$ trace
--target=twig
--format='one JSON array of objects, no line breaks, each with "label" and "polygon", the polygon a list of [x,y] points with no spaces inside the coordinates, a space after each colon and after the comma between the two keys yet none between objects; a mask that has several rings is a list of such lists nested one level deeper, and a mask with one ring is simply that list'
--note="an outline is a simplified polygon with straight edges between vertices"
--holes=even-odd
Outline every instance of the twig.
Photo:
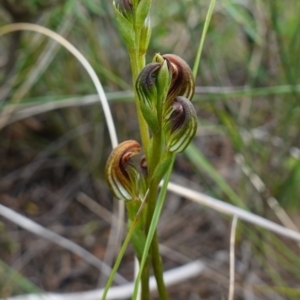
[{"label": "twig", "polygon": [[[92,212],[111,225],[112,221],[114,222],[118,221],[117,217],[114,215],[109,211],[103,207],[94,200],[84,193],[82,192],[80,192],[76,198],[77,201],[86,207]],[[123,223],[123,227],[125,225],[126,227],[125,223]]]},{"label": "twig", "polygon": [[[4,127],[10,124],[32,116],[51,111],[58,109],[70,107],[75,106],[82,106],[94,104],[99,102],[99,98],[98,94],[92,94],[88,95],[79,97],[72,97],[64,99],[49,102],[39,103],[38,104],[33,102],[29,103],[20,104],[16,106],[14,110],[11,110],[12,105],[7,105],[3,110],[1,114],[1,118],[5,117],[9,118]],[[120,92],[112,92],[106,93],[107,100],[111,101],[115,101],[121,99],[126,99],[128,100],[133,98],[133,92],[129,91],[124,91]]]},{"label": "twig", "polygon": [[230,274],[229,289],[228,300],[233,300],[234,296],[234,291],[235,271],[235,240],[236,230],[238,218],[235,214],[233,217],[231,229],[230,242]]},{"label": "twig", "polygon": [[168,186],[168,190],[182,196],[218,211],[230,215],[236,215],[238,218],[256,225],[264,228],[273,232],[297,241],[300,242],[300,233],[290,229],[277,224],[269,220],[237,207],[214,198],[209,196],[178,185],[170,182]]}]

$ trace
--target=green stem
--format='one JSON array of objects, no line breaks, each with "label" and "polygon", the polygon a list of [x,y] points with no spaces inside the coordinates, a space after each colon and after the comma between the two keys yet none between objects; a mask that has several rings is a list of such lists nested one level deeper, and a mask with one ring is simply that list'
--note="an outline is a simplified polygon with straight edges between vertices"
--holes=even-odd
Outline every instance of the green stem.
[{"label": "green stem", "polygon": [[[153,175],[157,166],[160,161],[161,157],[161,147],[162,149],[161,140],[161,136],[160,132],[156,133],[153,133],[152,139],[152,143],[149,155],[150,156],[148,160],[149,164],[148,163],[149,180],[152,181],[154,180]],[[157,184],[158,185],[159,181]]]},{"label": "green stem", "polygon": [[[152,147],[149,159],[149,164],[148,168],[150,181],[149,186],[148,205],[147,209],[146,230],[146,236],[148,236],[151,224],[153,217],[157,204],[157,196],[160,180],[159,178],[155,178],[154,175],[155,171],[161,160],[162,156],[163,137],[162,128],[157,131],[159,132],[154,132],[152,138]],[[151,256],[151,260],[154,273],[157,284],[158,290],[159,295],[161,300],[167,300],[168,298],[167,290],[164,283],[163,276],[163,266],[161,258],[159,251],[159,247],[156,229],[155,231],[148,255]],[[161,113],[162,107],[160,107],[158,113],[158,119],[160,124],[162,124],[162,117]],[[144,265],[147,266],[148,262]]]},{"label": "green stem", "polygon": [[[136,92],[135,88],[134,87],[135,101],[140,131],[143,148],[146,153],[146,149],[148,149],[149,145],[149,132],[148,125],[145,120],[142,114],[140,107],[140,103],[139,98]],[[129,51],[131,64],[133,81],[133,86],[135,86],[136,78],[137,80],[138,75],[144,66],[144,60],[139,59],[138,51],[135,49],[131,50],[133,51]],[[145,152],[146,158],[148,158],[147,152],[146,154]]]},{"label": "green stem", "polygon": [[157,286],[160,297],[161,300],[165,300],[168,299],[168,295],[166,287],[164,283],[163,274],[163,265],[161,257],[159,251],[159,245],[157,236],[157,232],[155,232],[154,235],[151,247],[152,253],[152,263],[153,269],[157,284]]},{"label": "green stem", "polygon": [[[152,184],[154,185],[150,185],[149,189],[149,193],[147,199],[147,205],[146,218],[145,231],[146,237],[148,237],[149,231],[150,226],[153,215],[155,209],[158,185]],[[144,274],[148,272],[148,277],[149,275],[148,269],[149,271],[150,262],[149,258],[151,255],[151,247],[148,252],[148,257],[145,262],[142,272],[141,279],[144,280],[142,279],[147,276]],[[146,298],[147,294],[144,294],[144,290],[142,288],[142,299]],[[140,266],[141,268],[141,264],[140,262]],[[149,281],[149,276],[148,278]]]},{"label": "green stem", "polygon": [[[160,300],[167,300],[168,298],[167,290],[164,283],[163,276],[163,266],[161,258],[159,251],[159,247],[156,229],[155,231],[149,252],[149,256],[151,255],[152,260],[152,264],[155,277],[157,284]],[[149,194],[148,199],[147,215],[146,230],[146,236],[148,236],[155,209],[157,204],[157,194],[159,183],[155,179],[150,186]],[[145,268],[148,264],[148,262],[145,262]]]},{"label": "green stem", "polygon": [[[175,155],[173,155],[170,164],[169,168],[165,176],[163,184],[158,197],[153,216],[150,226],[149,231],[145,245],[142,259],[140,264],[140,268],[141,268],[137,277],[132,298],[133,300],[137,299],[138,283],[141,277],[141,274],[145,263],[149,254],[149,250],[151,246],[152,242],[157,226],[162,209],[166,195],[167,191],[167,186],[172,172],[174,160],[175,160]],[[163,296],[164,295],[159,295],[161,296],[160,300],[167,300],[169,299]],[[149,193],[150,195],[150,190]]]},{"label": "green stem", "polygon": [[[137,112],[138,119],[141,138],[144,151],[145,151],[146,159],[148,159],[149,139],[149,132],[148,125],[145,120],[142,114],[140,107],[140,101],[136,89],[134,88],[136,108]],[[135,87],[135,83],[138,75],[145,65],[145,55],[139,55],[139,50],[138,41],[136,41],[136,48],[129,52],[131,64],[133,81],[133,86]],[[150,274],[149,264],[149,260],[148,258],[141,275],[141,287],[142,299],[150,300],[149,278]],[[138,35],[136,31],[136,38]]]},{"label": "green stem", "polygon": [[[167,300],[168,298],[167,290],[164,283],[163,276],[163,266],[161,258],[159,251],[159,247],[156,229],[155,231],[149,252],[148,256],[149,255],[152,259],[152,264],[155,277],[157,284],[160,300]],[[146,236],[148,236],[155,209],[157,205],[157,193],[159,185],[159,181],[155,180],[151,182],[148,199],[147,215],[146,228]],[[149,263],[148,261],[144,264],[146,268]]]},{"label": "green stem", "polygon": [[[140,109],[140,102],[135,89],[135,99],[138,118],[141,137],[142,142],[148,164],[149,178],[151,178],[154,173],[155,169],[160,162],[162,149],[162,134],[161,130],[157,133],[153,134],[153,142],[151,151],[150,149],[150,142],[149,129]],[[149,277],[150,257],[152,256],[152,263],[160,297],[161,300],[167,300],[168,298],[166,289],[163,280],[163,268],[158,246],[157,234],[155,232],[150,251],[148,253],[148,257],[145,262],[145,266],[142,270],[141,276],[142,298],[146,300],[150,299],[149,282]],[[156,207],[157,195],[159,184],[159,180],[155,179],[149,181],[149,193],[147,199],[147,204],[146,219],[145,230],[146,236],[148,235],[154,212]],[[136,39],[135,49],[129,51],[133,77],[133,85],[135,85],[136,80],[140,72],[145,65],[145,55],[140,55],[139,50],[139,33],[135,29]],[[153,255],[150,254],[153,250]]]},{"label": "green stem", "polygon": [[143,270],[141,277],[141,289],[142,299],[145,300],[150,300],[150,296],[149,281],[150,272],[149,267],[149,259],[147,259],[147,262],[146,262],[144,267]]},{"label": "green stem", "polygon": [[146,234],[147,236],[150,226],[151,222],[155,208],[156,204],[157,194],[159,182],[155,181],[151,181],[149,189],[149,194],[147,200],[148,205],[147,207],[147,211],[146,228]]}]

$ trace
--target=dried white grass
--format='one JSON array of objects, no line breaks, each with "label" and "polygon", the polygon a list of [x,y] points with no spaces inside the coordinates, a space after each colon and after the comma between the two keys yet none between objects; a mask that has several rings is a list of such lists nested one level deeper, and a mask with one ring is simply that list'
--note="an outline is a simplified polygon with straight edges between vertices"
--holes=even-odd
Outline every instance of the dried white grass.
[{"label": "dried white grass", "polygon": [[[86,250],[75,243],[38,224],[22,215],[5,206],[0,204],[0,215],[10,221],[28,231],[42,238],[50,241],[76,254],[84,260],[93,266],[97,268],[109,276],[111,269],[108,265],[103,262]],[[119,274],[116,274],[115,281],[119,284],[123,284],[129,282]]]},{"label": "dried white grass", "polygon": [[230,277],[229,284],[229,289],[228,300],[233,300],[234,298],[234,292],[235,272],[235,240],[236,230],[238,218],[235,214],[233,217],[231,229],[230,240],[230,274],[229,279]]},{"label": "dried white grass", "polygon": [[230,204],[201,193],[192,190],[181,186],[174,183],[170,182],[168,186],[168,190],[188,199],[211,208],[222,213],[229,215],[236,215],[240,219],[253,224],[261,227],[278,234],[289,238],[299,242],[300,240],[300,233],[290,229],[277,224],[269,220],[242,209]]},{"label": "dried white grass", "polygon": [[[51,62],[54,58],[59,49],[59,44],[52,40],[50,40],[44,48],[44,49],[37,59],[37,62],[26,77],[26,78],[19,88],[13,94],[10,101],[14,104],[10,106],[6,115],[2,115],[0,121],[0,129],[7,125],[10,116],[15,109],[19,102],[25,95],[38,79],[41,75],[47,68]],[[64,35],[72,28],[74,21],[72,17],[67,17],[63,24],[61,25],[59,31],[59,35]]]},{"label": "dried white grass", "polygon": [[[31,103],[14,106],[14,110],[12,112],[10,104],[5,108],[2,111],[0,120],[5,117],[10,119],[3,125],[6,126],[10,124],[39,114],[44,113],[58,109],[76,106],[82,106],[94,104],[99,102],[99,95],[97,94],[88,95],[79,97],[72,97],[60,100],[42,103],[43,104],[37,104]],[[129,91],[123,91],[121,92],[112,92],[106,93],[106,99],[110,101],[111,100],[124,99],[132,99],[134,96],[133,92]]]},{"label": "dried white grass", "polygon": [[[12,297],[4,300],[99,300],[103,293],[104,289],[98,289],[84,292],[71,293],[65,294],[48,293],[34,294]],[[205,265],[199,260],[197,260],[192,262],[171,270],[164,272],[164,281],[167,287],[175,284],[197,276],[201,274],[205,270]],[[130,283],[122,286],[115,287],[111,287],[106,298],[107,300],[126,299],[130,298],[132,294],[134,286],[134,283]],[[149,281],[149,285],[150,291],[156,291],[157,289],[155,278],[151,276]]]},{"label": "dried white grass", "polygon": [[31,31],[43,34],[51,38],[60,44],[64,47],[75,56],[82,65],[85,68],[94,84],[96,89],[99,96],[99,99],[103,108],[104,113],[109,132],[110,137],[113,148],[117,146],[118,142],[114,123],[108,103],[107,99],[102,86],[94,70],[84,56],[68,41],[60,35],[53,31],[49,29],[39,25],[27,23],[13,23],[0,28],[0,36],[16,31]]},{"label": "dried white grass", "polygon": [[[116,216],[111,213],[110,211],[103,207],[98,203],[83,192],[80,192],[77,197],[76,200],[87,208],[96,215],[107,222],[109,224],[113,223],[111,222],[116,222],[117,220]],[[123,222],[123,226],[126,226],[125,222],[124,224]]]}]

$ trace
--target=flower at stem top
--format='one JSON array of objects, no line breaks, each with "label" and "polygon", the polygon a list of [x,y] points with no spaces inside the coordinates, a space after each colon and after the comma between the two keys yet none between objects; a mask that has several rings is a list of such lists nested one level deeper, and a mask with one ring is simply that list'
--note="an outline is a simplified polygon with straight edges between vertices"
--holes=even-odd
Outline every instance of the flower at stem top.
[{"label": "flower at stem top", "polygon": [[132,0],[116,0],[114,4],[115,4],[115,6],[122,15],[131,23],[133,23],[134,9],[133,5]]}]

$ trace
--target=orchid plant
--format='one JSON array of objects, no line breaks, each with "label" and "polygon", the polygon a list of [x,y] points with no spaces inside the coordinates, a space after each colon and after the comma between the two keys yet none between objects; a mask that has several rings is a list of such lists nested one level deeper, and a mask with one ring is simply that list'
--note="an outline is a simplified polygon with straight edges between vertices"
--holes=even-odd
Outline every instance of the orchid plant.
[{"label": "orchid plant", "polygon": [[[119,30],[126,44],[130,58],[135,96],[136,106],[142,143],[132,140],[128,140],[121,143],[113,150],[107,161],[105,172],[107,182],[114,196],[120,201],[125,201],[128,215],[129,229],[127,237],[117,259],[114,270],[117,268],[127,243],[131,241],[140,265],[140,271],[136,281],[136,287],[132,299],[136,299],[139,281],[141,281],[141,296],[143,300],[150,299],[149,286],[149,274],[152,267],[156,280],[160,299],[168,299],[167,291],[163,279],[163,266],[159,251],[156,230],[157,223],[165,196],[166,187],[172,170],[176,154],[185,150],[197,132],[197,119],[195,110],[191,100],[194,94],[195,87],[193,74],[187,63],[177,55],[171,54],[156,54],[149,64],[145,65],[145,56],[150,39],[151,31],[149,12],[152,0],[119,0],[114,3],[115,15]],[[113,278],[114,272],[112,272],[102,299],[104,299]],[[139,165],[135,164],[132,157],[142,153]],[[159,194],[159,185],[164,179],[164,185]]]}]

